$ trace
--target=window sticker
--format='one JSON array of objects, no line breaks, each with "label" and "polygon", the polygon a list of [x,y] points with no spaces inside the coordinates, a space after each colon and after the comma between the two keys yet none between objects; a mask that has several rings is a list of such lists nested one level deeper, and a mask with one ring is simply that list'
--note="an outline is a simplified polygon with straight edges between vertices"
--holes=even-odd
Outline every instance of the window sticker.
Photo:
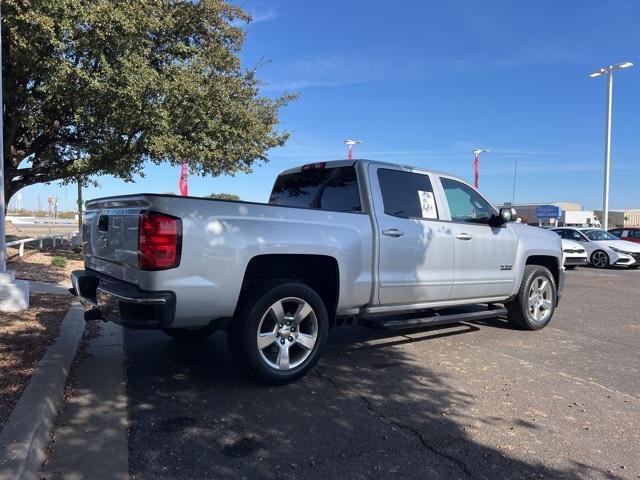
[{"label": "window sticker", "polygon": [[420,202],[422,215],[423,218],[432,219],[437,219],[437,214],[436,207],[433,192],[418,190],[418,194]]}]

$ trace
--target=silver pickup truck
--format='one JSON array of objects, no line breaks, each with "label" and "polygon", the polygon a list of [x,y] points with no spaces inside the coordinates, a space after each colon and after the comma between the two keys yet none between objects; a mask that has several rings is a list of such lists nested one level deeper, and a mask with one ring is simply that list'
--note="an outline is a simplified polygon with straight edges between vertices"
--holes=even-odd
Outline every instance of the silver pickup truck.
[{"label": "silver pickup truck", "polygon": [[326,343],[330,327],[350,322],[376,328],[398,329],[480,319],[505,315],[516,328],[535,330],[547,326],[555,310],[564,279],[560,238],[555,233],[513,222],[511,208],[496,210],[482,195],[464,181],[446,174],[381,162],[359,160],[314,163],[284,171],[275,182],[268,204],[152,194],[140,194],[96,199],[88,202],[83,231],[85,270],[72,272],[72,290],[87,308],[85,318],[114,321],[126,327],[161,330],[179,341],[201,340],[220,328],[226,330],[231,353],[242,368],[262,383],[279,384],[297,380],[316,364]]}]

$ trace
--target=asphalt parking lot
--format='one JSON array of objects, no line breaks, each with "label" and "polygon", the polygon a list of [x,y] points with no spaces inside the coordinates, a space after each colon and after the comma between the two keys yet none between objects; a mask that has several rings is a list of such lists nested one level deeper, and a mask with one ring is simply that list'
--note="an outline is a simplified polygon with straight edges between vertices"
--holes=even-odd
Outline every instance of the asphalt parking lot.
[{"label": "asphalt parking lot", "polygon": [[125,338],[126,368],[130,423],[129,449],[131,477],[138,479],[173,478],[321,479],[418,478],[468,479],[531,478],[640,478],[640,307],[640,271],[579,269],[568,273],[562,301],[551,325],[539,333],[512,330],[504,320],[426,329],[400,335],[349,327],[338,328],[330,337],[330,345],[316,370],[301,382],[281,388],[258,387],[241,378],[228,353],[224,334],[218,333],[200,347],[184,347],[158,332],[128,331]]}]

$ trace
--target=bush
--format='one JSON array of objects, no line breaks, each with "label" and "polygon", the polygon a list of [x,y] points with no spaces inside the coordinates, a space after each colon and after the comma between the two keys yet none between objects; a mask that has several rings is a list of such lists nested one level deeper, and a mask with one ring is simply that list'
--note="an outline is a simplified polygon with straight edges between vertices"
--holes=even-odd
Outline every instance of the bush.
[{"label": "bush", "polygon": [[51,261],[51,265],[55,267],[61,268],[65,268],[67,264],[67,259],[63,257],[59,256],[54,256]]}]

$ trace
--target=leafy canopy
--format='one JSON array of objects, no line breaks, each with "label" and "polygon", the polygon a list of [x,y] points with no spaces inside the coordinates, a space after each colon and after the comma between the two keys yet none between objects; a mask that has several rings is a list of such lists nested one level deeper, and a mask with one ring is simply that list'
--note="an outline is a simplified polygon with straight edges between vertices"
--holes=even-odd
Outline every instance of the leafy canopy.
[{"label": "leafy canopy", "polygon": [[241,9],[222,0],[181,1],[177,0],[49,0],[2,0],[3,83],[4,93],[5,188],[8,198],[24,186],[57,180],[86,179],[91,175],[108,174],[127,180],[142,172],[144,161],[177,164],[188,160],[192,172],[203,175],[218,175],[250,170],[256,160],[267,160],[266,153],[270,148],[283,145],[289,134],[277,130],[279,109],[293,98],[290,94],[273,99],[260,96],[254,71],[243,69],[239,56],[245,34],[238,25],[251,19]]},{"label": "leafy canopy", "polygon": [[240,197],[239,196],[235,194],[231,194],[222,192],[223,193],[213,193],[207,196],[207,198],[215,199],[220,200],[230,200],[239,201]]}]

